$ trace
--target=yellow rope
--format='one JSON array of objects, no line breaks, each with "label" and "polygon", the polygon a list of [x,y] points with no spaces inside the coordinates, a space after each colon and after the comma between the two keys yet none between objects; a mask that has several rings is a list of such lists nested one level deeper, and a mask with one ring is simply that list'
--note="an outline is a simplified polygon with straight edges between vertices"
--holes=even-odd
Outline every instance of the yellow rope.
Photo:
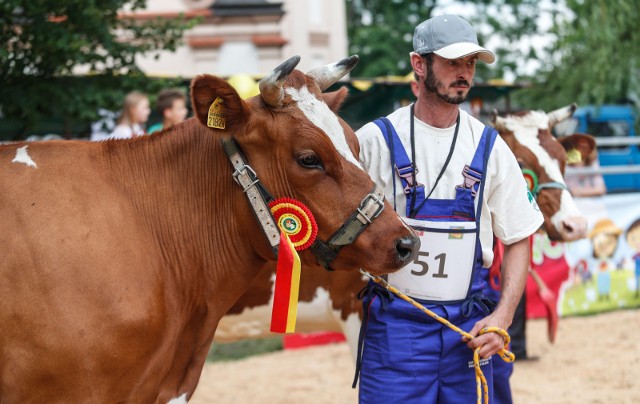
[{"label": "yellow rope", "polygon": [[[382,278],[372,275],[365,271],[360,270],[360,272],[393,293],[428,315],[437,321],[470,340],[474,338],[472,335],[456,326],[420,304],[391,285]],[[481,369],[479,353],[481,347],[477,347],[474,351],[473,358],[477,390],[477,404],[481,404],[484,400],[485,404],[489,404],[488,387],[486,379]],[[497,333],[503,337],[505,341],[504,347],[497,352],[505,362],[513,362],[515,359],[515,355],[507,349],[510,342],[510,335],[504,330],[497,327],[485,327],[479,333],[479,336],[489,332],[493,332]]]}]

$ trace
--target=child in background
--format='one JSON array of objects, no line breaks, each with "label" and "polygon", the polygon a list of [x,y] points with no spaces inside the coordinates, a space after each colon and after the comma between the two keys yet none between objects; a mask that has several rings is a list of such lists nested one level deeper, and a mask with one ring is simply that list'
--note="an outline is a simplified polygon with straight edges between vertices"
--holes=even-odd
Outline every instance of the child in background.
[{"label": "child in background", "polygon": [[629,245],[635,253],[632,257],[634,265],[634,272],[636,284],[636,288],[635,297],[640,297],[640,219],[637,219],[630,225],[626,233],[626,240]]},{"label": "child in background", "polygon": [[610,300],[611,282],[611,271],[617,269],[612,259],[618,246],[618,237],[621,235],[622,231],[611,219],[605,218],[597,221],[588,236],[592,243],[593,251],[593,255],[598,261],[597,286],[599,299]]},{"label": "child in background", "polygon": [[121,114],[114,129],[109,138],[112,139],[127,139],[137,137],[145,134],[144,126],[149,116],[150,112],[149,101],[147,95],[138,91],[134,91],[126,95]]},{"label": "child in background", "polygon": [[162,118],[162,122],[152,125],[148,130],[149,134],[169,127],[184,121],[187,115],[186,101],[186,97],[182,91],[175,89],[165,89],[159,93],[157,101],[157,110]]}]

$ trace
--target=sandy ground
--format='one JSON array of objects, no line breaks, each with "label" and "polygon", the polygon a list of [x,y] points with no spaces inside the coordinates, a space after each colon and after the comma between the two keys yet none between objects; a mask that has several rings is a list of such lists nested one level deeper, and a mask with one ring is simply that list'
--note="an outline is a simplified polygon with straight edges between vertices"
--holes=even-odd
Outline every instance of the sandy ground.
[{"label": "sandy ground", "polygon": [[[627,310],[593,316],[561,319],[556,342],[553,346],[546,340],[546,320],[530,320],[527,330],[529,354],[540,359],[517,363],[512,381],[515,403],[640,403],[640,310]],[[351,387],[353,364],[347,344],[336,344],[265,354],[233,362],[207,364],[191,403],[263,403],[267,404],[291,403],[336,404],[357,402],[357,394]]]}]

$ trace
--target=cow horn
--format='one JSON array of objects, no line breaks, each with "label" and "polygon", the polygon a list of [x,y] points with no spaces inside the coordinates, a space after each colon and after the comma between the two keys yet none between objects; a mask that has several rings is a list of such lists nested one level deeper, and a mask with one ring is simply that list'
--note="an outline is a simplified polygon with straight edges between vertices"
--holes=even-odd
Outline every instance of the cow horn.
[{"label": "cow horn", "polygon": [[490,116],[490,122],[495,125],[496,120],[498,116],[498,113],[496,109],[494,108],[491,113]]},{"label": "cow horn", "polygon": [[491,122],[495,128],[498,132],[503,133],[507,131],[506,125],[506,121],[502,117],[498,115],[497,110],[494,109],[492,113],[490,118]]},{"label": "cow horn", "polygon": [[300,61],[300,57],[296,55],[281,64],[259,81],[259,88],[261,97],[266,104],[273,107],[277,107],[281,105],[281,102],[284,95],[283,86],[284,82],[289,75],[295,68]]},{"label": "cow horn", "polygon": [[578,106],[573,102],[571,105],[563,107],[548,113],[549,121],[549,127],[552,128],[558,123],[572,116]]},{"label": "cow horn", "polygon": [[354,55],[339,61],[338,62],[314,69],[306,74],[314,79],[322,92],[351,71],[359,61],[358,55]]}]

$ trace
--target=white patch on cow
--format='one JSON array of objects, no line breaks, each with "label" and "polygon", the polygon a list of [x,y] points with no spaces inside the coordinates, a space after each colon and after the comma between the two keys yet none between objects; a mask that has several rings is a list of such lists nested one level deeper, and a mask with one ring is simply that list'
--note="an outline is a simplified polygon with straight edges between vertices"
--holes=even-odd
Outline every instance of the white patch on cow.
[{"label": "white patch on cow", "polygon": [[[362,320],[360,319],[359,312],[354,312],[349,314],[349,315],[345,321],[340,320],[343,334],[345,335],[348,344],[353,358],[355,362],[357,355],[357,349],[359,336]],[[336,311],[337,318],[340,318],[340,312]]]},{"label": "white patch on cow", "polygon": [[561,194],[560,209],[551,217],[551,221],[553,225],[556,229],[562,229],[564,221],[570,218],[576,218],[582,216],[582,215],[569,191],[563,190]]},{"label": "white patch on cow", "polygon": [[[239,314],[227,314],[219,322],[214,338],[215,342],[231,342],[248,338],[263,338],[274,336],[270,331],[270,323],[273,300],[273,289],[268,304],[245,309]],[[320,330],[333,331],[341,331],[340,327],[332,313],[330,296],[328,291],[319,287],[315,292],[314,297],[310,302],[299,302],[298,306],[296,326],[296,332],[312,332]]]},{"label": "white patch on cow", "polygon": [[30,167],[37,168],[36,164],[29,155],[27,149],[28,149],[28,145],[24,145],[26,146],[21,147],[16,150],[16,155],[14,159],[13,158],[12,163],[21,163],[25,164]]},{"label": "white patch on cow", "polygon": [[559,163],[542,147],[538,138],[538,129],[547,130],[549,123],[549,117],[544,112],[538,111],[532,111],[523,117],[511,116],[504,118],[505,125],[514,135],[520,144],[528,148],[537,157],[540,164],[552,181],[565,184],[560,168]]},{"label": "white patch on cow", "polygon": [[337,116],[331,111],[327,104],[310,93],[306,87],[299,89],[288,87],[284,91],[291,96],[293,100],[297,102],[298,107],[312,123],[327,134],[332,141],[338,152],[348,161],[352,163],[362,170],[362,166],[354,156],[348,145],[344,131],[338,120]]},{"label": "white patch on cow", "polygon": [[173,398],[167,403],[170,404],[184,404],[188,403],[187,397],[187,393],[184,393],[178,397]]}]

